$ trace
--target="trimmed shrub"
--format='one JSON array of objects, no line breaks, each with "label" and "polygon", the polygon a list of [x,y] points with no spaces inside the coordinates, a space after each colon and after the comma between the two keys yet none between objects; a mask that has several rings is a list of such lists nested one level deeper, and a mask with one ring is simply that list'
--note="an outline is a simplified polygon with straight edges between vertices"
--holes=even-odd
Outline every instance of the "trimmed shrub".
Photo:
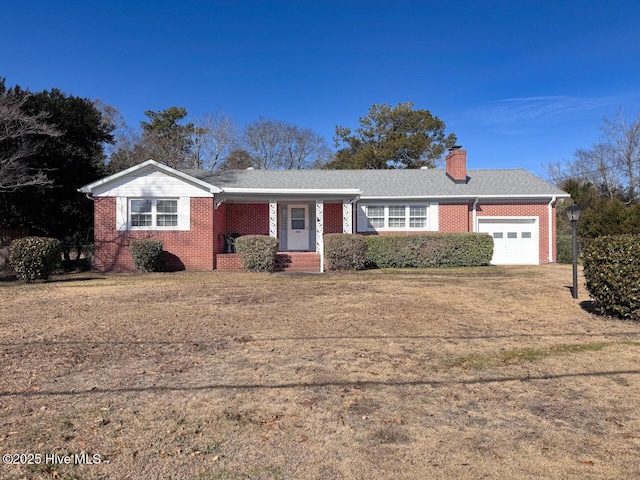
[{"label": "trimmed shrub", "polygon": [[605,236],[594,239],[586,244],[583,253],[584,274],[587,282],[587,288],[595,303],[596,308],[602,313],[628,319],[640,320],[640,235],[628,235]]},{"label": "trimmed shrub", "polygon": [[367,241],[364,236],[351,234],[339,233],[334,234],[328,234],[324,235],[324,257],[327,263],[328,269],[333,271],[350,270],[360,270],[365,268],[367,245]]},{"label": "trimmed shrub", "polygon": [[367,241],[368,245],[366,258],[367,266],[375,268],[392,268],[415,267],[421,268],[438,267],[478,266],[489,265],[493,254],[493,239],[487,234],[468,233],[452,234],[433,233],[421,235],[390,235],[368,236]]},{"label": "trimmed shrub", "polygon": [[235,244],[236,252],[240,257],[243,269],[255,272],[271,272],[275,271],[276,265],[276,258],[279,244],[277,239],[266,235],[244,235],[236,239]]},{"label": "trimmed shrub", "polygon": [[573,256],[572,235],[557,235],[556,243],[557,255],[557,263],[562,264],[569,264],[573,263]]},{"label": "trimmed shrub", "polygon": [[12,241],[10,248],[9,262],[17,277],[29,283],[38,279],[47,280],[52,272],[60,265],[62,252],[60,241],[56,239],[43,237],[25,237]]},{"label": "trimmed shrub", "polygon": [[162,241],[154,239],[138,239],[130,241],[130,249],[136,269],[147,272],[157,272],[162,271],[164,266],[162,257],[163,251],[163,245]]}]

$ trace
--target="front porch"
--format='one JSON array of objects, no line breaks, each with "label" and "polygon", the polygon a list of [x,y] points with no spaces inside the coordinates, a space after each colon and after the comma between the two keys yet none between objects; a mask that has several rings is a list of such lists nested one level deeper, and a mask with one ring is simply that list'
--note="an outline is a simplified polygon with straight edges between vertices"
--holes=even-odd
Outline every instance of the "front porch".
[{"label": "front porch", "polygon": [[214,229],[216,233],[214,242],[215,268],[222,271],[241,270],[240,258],[228,250],[229,236],[255,235],[268,235],[278,239],[279,244],[278,263],[278,271],[295,271],[324,272],[323,264],[324,246],[323,235],[329,233],[353,233],[353,198],[329,198],[325,199],[293,198],[272,199],[259,201],[240,198],[220,198],[216,199],[214,215]]},{"label": "front porch", "polygon": [[[285,251],[278,252],[276,260],[276,272],[320,272],[321,254],[314,252],[290,252]],[[242,267],[239,255],[232,253],[216,254],[217,271],[237,271],[242,270]]]}]

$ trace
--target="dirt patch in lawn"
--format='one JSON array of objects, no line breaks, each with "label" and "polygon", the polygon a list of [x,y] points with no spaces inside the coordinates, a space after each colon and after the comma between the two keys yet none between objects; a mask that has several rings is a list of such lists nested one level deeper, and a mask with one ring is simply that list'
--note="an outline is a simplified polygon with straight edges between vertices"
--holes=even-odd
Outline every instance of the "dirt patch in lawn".
[{"label": "dirt patch in lawn", "polygon": [[[189,273],[109,276],[85,274],[56,277],[52,282],[26,285],[13,281],[0,282],[0,453],[40,454],[39,465],[0,465],[1,478],[171,478],[175,479],[334,478],[635,478],[640,471],[640,325],[591,315],[582,289],[582,300],[573,300],[567,286],[571,281],[571,266],[544,266],[424,270],[375,271],[338,275],[270,275],[235,273]],[[74,462],[99,459],[98,465],[64,465],[65,454]]]}]

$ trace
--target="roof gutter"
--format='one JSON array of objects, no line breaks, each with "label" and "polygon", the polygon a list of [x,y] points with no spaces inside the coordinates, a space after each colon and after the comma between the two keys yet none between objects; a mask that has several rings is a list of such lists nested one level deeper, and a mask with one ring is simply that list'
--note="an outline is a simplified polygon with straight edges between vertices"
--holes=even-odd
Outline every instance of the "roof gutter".
[{"label": "roof gutter", "polygon": [[221,193],[254,194],[274,194],[272,195],[284,194],[297,195],[295,194],[308,195],[320,195],[324,194],[329,195],[343,195],[349,197],[356,197],[362,192],[358,189],[308,189],[300,188],[296,189],[276,188],[238,188],[230,187],[228,188],[223,188]]},{"label": "roof gutter", "polygon": [[390,196],[378,196],[364,195],[359,198],[362,200],[382,200],[431,199],[437,200],[440,199],[450,199],[469,200],[482,199],[486,200],[491,199],[520,199],[525,200],[534,198],[539,199],[545,199],[570,198],[569,194],[564,193],[562,194],[513,194],[491,195],[438,195]]}]

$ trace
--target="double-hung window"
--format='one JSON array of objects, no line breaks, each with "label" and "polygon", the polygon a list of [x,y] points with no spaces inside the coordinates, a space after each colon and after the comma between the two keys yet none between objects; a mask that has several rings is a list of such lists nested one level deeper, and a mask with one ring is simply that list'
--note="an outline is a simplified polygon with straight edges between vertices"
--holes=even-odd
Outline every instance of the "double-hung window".
[{"label": "double-hung window", "polygon": [[409,228],[416,228],[425,229],[427,226],[427,205],[410,205],[409,208]]},{"label": "double-hung window", "polygon": [[129,223],[132,228],[147,229],[174,229],[178,227],[178,199],[131,199],[129,208],[130,216]]},{"label": "double-hung window", "polygon": [[406,224],[406,208],[403,204],[402,206],[388,206],[388,228],[405,228]]},{"label": "double-hung window", "polygon": [[367,228],[370,229],[385,228],[385,206],[366,206],[367,220]]},{"label": "double-hung window", "polygon": [[392,231],[429,230],[429,225],[428,216],[429,204],[388,204],[386,205],[365,205],[361,206],[361,211],[366,219],[366,225],[365,229],[369,231]]}]

